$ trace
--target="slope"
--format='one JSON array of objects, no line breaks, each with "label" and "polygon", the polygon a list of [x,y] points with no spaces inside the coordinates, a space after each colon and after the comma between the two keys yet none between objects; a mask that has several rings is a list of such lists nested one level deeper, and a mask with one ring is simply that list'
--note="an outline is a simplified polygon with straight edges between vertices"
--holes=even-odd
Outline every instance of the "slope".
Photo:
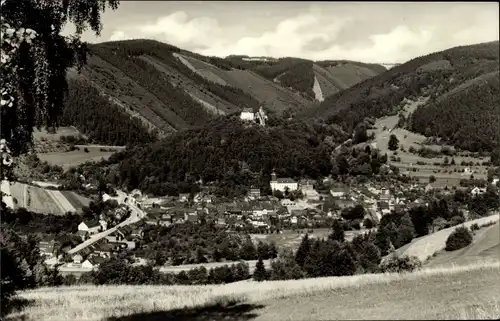
[{"label": "slope", "polygon": [[[202,125],[216,116],[236,113],[245,108],[257,109],[262,105],[267,111],[279,113],[286,111],[299,112],[312,106],[315,100],[321,100],[330,93],[347,88],[358,81],[379,74],[384,67],[359,63],[348,63],[358,67],[349,69],[323,70],[328,76],[315,81],[322,87],[320,97],[312,91],[318,66],[311,61],[295,58],[249,60],[242,56],[234,56],[223,58],[204,56],[153,40],[129,40],[102,43],[89,46],[88,61],[80,74],[70,69],[69,77],[81,84],[85,91],[92,86],[114,106],[129,119],[136,119],[150,131],[155,130],[155,134],[166,135],[181,130]],[[68,101],[73,102],[77,100],[71,91]],[[74,123],[85,132],[85,125]],[[327,88],[333,85],[334,91]]]},{"label": "slope", "polygon": [[452,264],[461,265],[469,264],[474,261],[490,259],[497,260],[499,259],[500,247],[500,227],[498,223],[494,225],[487,227],[475,232],[473,243],[465,248],[456,251],[448,252],[444,251],[437,254],[437,256],[430,259],[426,264],[428,266],[439,266]]},{"label": "slope", "polygon": [[[304,112],[302,117],[315,117],[341,124],[346,130],[351,130],[367,117],[376,118],[389,114],[397,114],[405,98],[412,99],[422,96],[430,96],[428,103],[416,111],[413,118],[409,122],[411,128],[423,134],[440,136],[458,147],[468,148],[474,151],[483,150],[491,150],[496,143],[496,137],[492,134],[498,126],[491,115],[498,115],[499,98],[498,91],[499,43],[497,41],[468,46],[457,47],[416,58],[404,64],[396,66],[377,76],[365,80],[345,90],[329,96],[317,107]],[[473,137],[478,143],[464,142],[465,137]],[[461,132],[455,136],[455,129],[462,127]],[[462,106],[454,110],[458,100]],[[481,127],[481,131],[476,133],[477,127]],[[431,119],[434,125],[428,126]],[[444,129],[439,127],[446,123]],[[478,94],[470,95],[473,91]],[[468,107],[470,112],[465,113]]]},{"label": "slope", "polygon": [[113,321],[122,320],[305,320],[350,319],[427,319],[432,320],[455,319],[496,319],[498,315],[499,298],[498,291],[500,284],[498,263],[462,267],[448,267],[440,269],[429,269],[408,274],[375,274],[283,281],[277,281],[233,283],[222,285],[184,286],[155,286],[151,285],[135,286],[126,285],[104,286],[79,286],[35,289],[19,293],[22,299],[35,302],[23,310],[7,316],[5,321],[24,320],[65,320],[70,319],[86,321],[101,320]]}]

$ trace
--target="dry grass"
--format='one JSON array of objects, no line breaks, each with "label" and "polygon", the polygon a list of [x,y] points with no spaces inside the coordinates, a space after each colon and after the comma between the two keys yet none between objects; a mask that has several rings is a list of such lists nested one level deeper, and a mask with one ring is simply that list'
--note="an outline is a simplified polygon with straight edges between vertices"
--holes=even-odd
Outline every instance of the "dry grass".
[{"label": "dry grass", "polygon": [[49,195],[49,191],[39,187],[29,186],[27,188],[27,193],[28,193],[26,197],[27,201],[26,208],[31,211],[39,213],[49,213],[57,215],[65,214],[64,209],[54,202],[53,198]]},{"label": "dry grass", "polygon": [[[448,237],[457,227],[451,227],[426,236],[411,244],[403,253],[410,256],[414,256],[418,257],[421,261],[425,261],[428,257],[441,250],[445,247],[446,240]],[[466,222],[460,225],[469,228],[474,224],[480,225],[491,222],[498,222],[499,218],[498,212],[497,214]]]},{"label": "dry grass", "polygon": [[[55,289],[44,288],[22,293],[20,297],[36,302],[22,311],[11,315],[7,320],[73,320],[106,320],[106,318],[142,314],[137,319],[131,318],[126,320],[148,320],[147,315],[156,312],[154,320],[169,319],[158,317],[157,313],[177,309],[218,305],[222,302],[235,302],[258,303],[266,305],[264,309],[257,311],[259,320],[308,319],[341,318],[352,313],[350,318],[387,318],[395,315],[399,318],[429,316],[428,312],[434,309],[438,315],[454,319],[456,311],[464,311],[464,316],[475,314],[496,313],[500,297],[492,295],[492,289],[500,285],[500,280],[497,276],[500,269],[500,263],[490,261],[467,266],[454,266],[422,270],[411,274],[389,274],[359,275],[347,277],[333,277],[287,281],[233,283],[225,285],[193,286],[107,286],[101,287],[91,286],[63,287]],[[476,301],[459,301],[460,297],[465,294],[474,297]],[[419,314],[409,314],[398,307],[407,308],[407,304],[413,306],[410,312]],[[482,310],[473,310],[474,302],[481,304]],[[465,293],[458,293],[456,289],[462,287]],[[489,302],[497,304],[496,311]],[[317,308],[323,305],[323,309]]]}]

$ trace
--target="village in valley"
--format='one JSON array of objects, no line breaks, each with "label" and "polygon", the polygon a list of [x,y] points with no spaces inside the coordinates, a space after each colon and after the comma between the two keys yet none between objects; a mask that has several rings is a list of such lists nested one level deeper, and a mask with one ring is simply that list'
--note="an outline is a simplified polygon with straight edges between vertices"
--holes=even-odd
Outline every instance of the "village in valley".
[{"label": "village in valley", "polygon": [[[48,264],[61,263],[61,258],[65,258],[60,268],[63,273],[79,273],[97,268],[101,262],[122,250],[133,250],[139,245],[146,226],[170,226],[174,224],[213,224],[218,228],[235,233],[241,232],[248,233],[256,240],[266,240],[266,236],[287,234],[292,236],[291,241],[280,245],[296,248],[303,234],[308,233],[314,237],[316,231],[321,236],[325,236],[335,218],[348,224],[346,236],[351,239],[356,235],[375,229],[383,216],[395,211],[400,212],[419,206],[426,205],[430,196],[436,193],[450,194],[456,190],[438,190],[430,184],[378,183],[371,182],[354,186],[335,182],[330,178],[324,178],[321,182],[305,179],[298,181],[272,173],[270,183],[274,195],[262,195],[260,188],[250,188],[245,198],[230,200],[215,197],[209,189],[193,194],[187,193],[181,194],[177,197],[150,197],[137,190],[127,193],[117,190],[114,196],[104,193],[101,201],[115,203],[112,214],[119,224],[111,227],[103,216],[101,220],[82,221],[78,226],[77,236],[81,238],[81,244],[72,249],[68,247],[63,249],[64,255],[55,256],[55,240],[44,240],[40,242],[41,253],[46,256]],[[458,187],[458,189],[475,196],[485,193],[487,188],[472,187],[474,188]],[[496,176],[490,183],[492,187],[497,186],[499,180]],[[145,262],[138,255],[135,262]],[[95,185],[87,184],[87,188],[94,189]],[[463,210],[466,218],[468,211],[464,206]]]},{"label": "village in valley", "polygon": [[[317,180],[304,179],[296,180],[289,177],[278,177],[274,171],[270,174],[269,187],[270,195],[265,195],[260,187],[250,186],[246,196],[237,198],[217,197],[213,186],[201,186],[201,191],[194,193],[181,193],[177,196],[154,197],[137,189],[127,193],[107,186],[108,193],[100,192],[97,199],[110,206],[96,219],[80,221],[75,237],[82,242],[74,247],[67,245],[58,252],[55,238],[45,238],[40,241],[40,250],[49,266],[59,265],[62,273],[76,274],[97,269],[99,264],[123,251],[134,251],[135,264],[145,264],[146,260],[138,249],[144,236],[144,229],[148,227],[167,227],[177,224],[208,224],[231,233],[249,234],[254,241],[278,243],[278,247],[296,249],[305,233],[313,237],[326,237],[334,220],[343,222],[347,239],[351,240],[357,235],[375,230],[383,216],[395,212],[404,212],[414,207],[426,206],[433,195],[450,195],[459,189],[473,197],[486,193],[488,185],[481,181],[475,186],[473,178],[477,172],[462,164],[459,175],[462,183],[448,187],[448,178],[436,180],[435,175],[439,178],[439,174],[428,175],[422,179],[406,179],[374,180],[362,182],[342,182],[329,177]],[[262,107],[258,110],[244,109],[238,118],[249,126],[266,126],[267,116]],[[391,166],[383,164],[380,172],[391,173],[397,177],[409,177],[414,173],[400,162],[390,162]],[[372,144],[360,144],[359,147],[377,147],[377,138],[388,135],[385,125],[394,121],[394,115],[378,120],[373,129],[384,126],[384,130],[378,132]],[[59,184],[44,182],[34,182],[36,187],[25,185],[24,189],[37,188],[48,193],[58,193]],[[80,174],[80,188],[95,196],[98,189],[97,184],[89,182]],[[65,191],[58,201],[56,196],[52,195],[56,204],[76,198]],[[489,184],[494,188],[498,188],[499,177],[493,176]],[[469,210],[464,206],[461,210],[467,220]],[[393,173],[401,165],[403,173]],[[351,138],[342,145],[352,146]],[[12,197],[7,197],[7,202],[13,206]]]}]

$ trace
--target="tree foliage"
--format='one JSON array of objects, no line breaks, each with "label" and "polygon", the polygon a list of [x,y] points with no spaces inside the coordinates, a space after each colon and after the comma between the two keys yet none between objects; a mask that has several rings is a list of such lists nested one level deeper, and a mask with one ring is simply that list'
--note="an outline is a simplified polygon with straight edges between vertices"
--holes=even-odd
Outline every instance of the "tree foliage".
[{"label": "tree foliage", "polygon": [[[76,66],[80,68],[86,61],[87,46],[79,40],[84,30],[90,28],[95,34],[99,35],[101,30],[101,13],[108,7],[114,9],[118,7],[119,2],[115,0],[44,1],[26,0],[2,0],[1,13],[3,26],[8,23],[8,28],[2,28],[2,33],[9,33],[13,30],[23,33],[25,29],[33,30],[36,35],[30,42],[26,41],[21,42],[18,50],[11,54],[15,69],[6,71],[2,70],[2,80],[8,71],[13,76],[8,78],[13,104],[7,108],[2,107],[1,113],[2,119],[1,137],[7,140],[13,153],[26,152],[32,145],[32,137],[33,127],[45,126],[52,129],[59,125],[59,117],[61,113],[65,94],[67,90],[66,71],[71,67]],[[68,23],[74,24],[76,31],[72,36],[68,37],[61,35],[62,30]],[[2,40],[2,57],[5,44]]]},{"label": "tree foliage", "polygon": [[473,235],[471,231],[467,228],[465,227],[458,227],[450,234],[446,241],[445,251],[454,251],[465,247],[471,244],[473,240]]}]

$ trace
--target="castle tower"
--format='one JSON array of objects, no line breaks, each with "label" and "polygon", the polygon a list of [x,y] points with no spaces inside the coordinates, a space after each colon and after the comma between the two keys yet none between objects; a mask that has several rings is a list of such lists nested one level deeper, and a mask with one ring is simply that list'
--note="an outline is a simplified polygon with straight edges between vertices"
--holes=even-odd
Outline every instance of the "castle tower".
[{"label": "castle tower", "polygon": [[271,182],[276,182],[277,180],[276,174],[273,169],[273,172],[271,174]]}]

